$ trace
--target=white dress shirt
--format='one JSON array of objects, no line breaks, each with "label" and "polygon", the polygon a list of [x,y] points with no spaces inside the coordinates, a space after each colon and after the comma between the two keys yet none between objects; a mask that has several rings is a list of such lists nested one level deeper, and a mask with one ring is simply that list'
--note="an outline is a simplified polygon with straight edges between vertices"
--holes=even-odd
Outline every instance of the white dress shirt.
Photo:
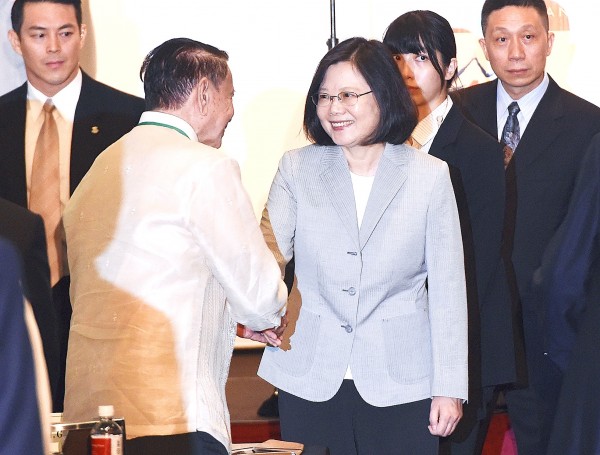
[{"label": "white dress shirt", "polygon": [[508,116],[508,106],[514,101],[518,103],[520,111],[517,115],[519,125],[520,137],[522,137],[532,116],[548,87],[549,83],[549,77],[545,72],[542,82],[533,90],[518,100],[513,100],[504,88],[500,80],[497,85],[497,121],[498,141],[502,140],[501,135]]}]

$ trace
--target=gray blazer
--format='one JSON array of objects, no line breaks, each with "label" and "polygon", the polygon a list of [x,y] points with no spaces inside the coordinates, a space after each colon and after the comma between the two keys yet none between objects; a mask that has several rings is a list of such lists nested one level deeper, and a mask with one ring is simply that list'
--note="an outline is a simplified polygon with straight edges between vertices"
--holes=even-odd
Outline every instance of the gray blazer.
[{"label": "gray blazer", "polygon": [[311,401],[324,401],[332,398],[339,388],[349,365],[358,391],[365,401],[376,406],[396,405],[436,396],[467,398],[467,313],[463,251],[456,203],[446,163],[407,146],[387,144],[378,168],[360,229],[358,225],[351,176],[342,149],[336,146],[309,146],[288,152],[283,157],[272,185],[262,222],[263,234],[283,267],[294,255],[296,278],[302,304],[289,349],[266,348],[258,374],[280,389]]}]

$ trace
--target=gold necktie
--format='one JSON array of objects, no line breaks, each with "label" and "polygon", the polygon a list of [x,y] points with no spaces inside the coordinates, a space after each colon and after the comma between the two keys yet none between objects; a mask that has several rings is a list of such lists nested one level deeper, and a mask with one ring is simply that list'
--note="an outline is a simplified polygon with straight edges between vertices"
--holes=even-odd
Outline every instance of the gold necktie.
[{"label": "gold necktie", "polygon": [[41,215],[44,221],[51,278],[51,285],[55,284],[63,275],[64,246],[61,222],[60,185],[59,166],[59,141],[57,125],[53,115],[55,107],[49,98],[43,106],[44,121],[39,134],[34,154],[30,184],[30,193],[29,206],[30,210]]}]

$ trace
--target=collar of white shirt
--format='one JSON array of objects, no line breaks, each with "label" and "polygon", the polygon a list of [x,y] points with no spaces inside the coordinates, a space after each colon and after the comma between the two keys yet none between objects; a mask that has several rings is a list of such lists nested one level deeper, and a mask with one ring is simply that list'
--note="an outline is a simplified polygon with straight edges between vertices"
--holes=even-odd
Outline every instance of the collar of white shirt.
[{"label": "collar of white shirt", "polygon": [[[51,98],[53,103],[61,117],[67,121],[73,122],[77,105],[81,91],[82,83],[82,74],[80,69],[75,78],[70,83]],[[27,94],[29,105],[33,118],[37,118],[40,114],[44,104],[49,97],[45,95],[34,87],[30,82],[27,82],[28,89]]]},{"label": "collar of white shirt", "polygon": [[534,89],[518,100],[513,100],[504,88],[500,80],[497,85],[497,123],[498,139],[501,140],[500,136],[508,115],[508,105],[514,101],[518,103],[520,111],[517,116],[519,123],[520,136],[523,137],[524,132],[531,118],[541,99],[545,93],[549,85],[549,78],[547,73],[545,73],[542,82]]},{"label": "collar of white shirt", "polygon": [[187,137],[196,142],[199,142],[198,138],[192,126],[181,118],[171,114],[155,111],[144,111],[141,117],[139,123],[149,122],[163,124],[182,130],[187,136]]}]

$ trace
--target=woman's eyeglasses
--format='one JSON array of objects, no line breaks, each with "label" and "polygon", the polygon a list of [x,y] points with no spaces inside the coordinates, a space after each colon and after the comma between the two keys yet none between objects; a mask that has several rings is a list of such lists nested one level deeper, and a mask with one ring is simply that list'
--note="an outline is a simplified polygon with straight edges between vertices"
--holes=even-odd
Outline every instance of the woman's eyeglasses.
[{"label": "woman's eyeglasses", "polygon": [[311,99],[314,104],[321,107],[330,105],[336,98],[342,105],[347,106],[351,106],[356,104],[359,97],[367,94],[372,93],[372,90],[359,94],[353,92],[347,91],[343,91],[336,95],[330,95],[327,93],[317,93],[312,95]]}]

